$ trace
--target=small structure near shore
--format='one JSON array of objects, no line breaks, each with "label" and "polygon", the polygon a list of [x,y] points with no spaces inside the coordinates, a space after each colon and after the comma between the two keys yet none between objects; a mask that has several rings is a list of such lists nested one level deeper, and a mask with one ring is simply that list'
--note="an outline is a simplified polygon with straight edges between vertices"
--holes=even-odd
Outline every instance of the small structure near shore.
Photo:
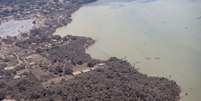
[{"label": "small structure near shore", "polygon": [[[53,34],[56,28],[69,23],[71,14],[84,4],[97,0],[0,0],[0,7],[10,6],[9,11],[4,10],[0,10],[0,23],[2,18],[12,15],[19,18],[19,17],[30,16],[33,14],[40,12],[39,14],[44,15],[47,19],[44,26],[31,30],[34,25],[32,24],[33,20],[21,20],[19,21],[11,20],[0,25],[0,35],[4,38],[0,38],[0,100],[7,101],[134,101],[178,101],[179,99],[180,89],[176,82],[165,78],[155,77],[150,77],[137,71],[136,68],[126,61],[113,57],[108,60],[101,60],[93,59],[90,55],[86,53],[86,48],[95,43],[93,39],[85,37],[67,35],[69,36],[61,37]],[[19,38],[13,37],[21,33],[29,32],[23,35]],[[18,8],[18,11],[12,10]],[[17,5],[24,5],[22,6],[15,6]],[[11,37],[4,37],[9,35]]]}]

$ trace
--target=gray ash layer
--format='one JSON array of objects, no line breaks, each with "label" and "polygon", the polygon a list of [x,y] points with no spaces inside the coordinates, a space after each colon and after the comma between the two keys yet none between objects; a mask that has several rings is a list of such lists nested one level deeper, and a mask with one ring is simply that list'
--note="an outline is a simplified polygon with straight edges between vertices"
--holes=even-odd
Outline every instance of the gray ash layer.
[{"label": "gray ash layer", "polygon": [[9,36],[0,39],[0,100],[7,101],[178,101],[179,99],[180,89],[176,82],[165,78],[155,77],[150,77],[140,73],[126,61],[115,58],[111,58],[105,61],[94,59],[84,51],[95,42],[93,39],[85,37],[73,36],[70,35],[63,37],[51,34],[59,27],[68,24],[71,20],[70,15],[84,4],[97,0],[0,0],[0,22],[5,23],[14,20],[21,20],[34,19],[32,23],[33,23],[35,27],[29,31],[21,33],[16,36]]}]

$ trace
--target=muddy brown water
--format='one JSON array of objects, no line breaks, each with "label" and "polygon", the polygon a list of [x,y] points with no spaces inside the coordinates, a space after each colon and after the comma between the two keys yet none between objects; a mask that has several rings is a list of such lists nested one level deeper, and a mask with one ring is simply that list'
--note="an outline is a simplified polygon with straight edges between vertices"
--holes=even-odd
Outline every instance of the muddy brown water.
[{"label": "muddy brown water", "polygon": [[74,13],[72,17],[73,19],[72,23],[67,26],[62,27],[57,29],[56,34],[63,35],[71,34],[74,35],[92,37],[97,41],[95,45],[91,46],[87,51],[89,53],[95,58],[104,59],[114,56],[121,58],[126,58],[133,64],[143,73],[153,76],[159,76],[166,77],[175,81],[182,87],[181,101],[197,101],[201,100],[201,53],[201,19],[198,18],[201,16],[201,0],[101,0],[97,2],[83,7],[81,9]]}]

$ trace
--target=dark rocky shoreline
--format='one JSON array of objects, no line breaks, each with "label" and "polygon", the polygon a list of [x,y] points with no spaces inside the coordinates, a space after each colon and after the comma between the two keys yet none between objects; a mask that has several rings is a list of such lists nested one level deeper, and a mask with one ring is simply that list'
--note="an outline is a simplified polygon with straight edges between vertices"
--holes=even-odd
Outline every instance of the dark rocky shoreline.
[{"label": "dark rocky shoreline", "polygon": [[66,25],[71,22],[71,14],[80,8],[84,4],[92,2],[97,0],[0,0],[0,24],[13,19],[17,20],[32,19],[36,19],[32,22],[38,27],[34,27],[29,33],[22,33],[17,36],[9,36],[5,38],[0,38],[0,101],[75,101],[178,101],[179,99],[180,89],[176,82],[165,78],[155,77],[150,77],[140,73],[131,65],[126,61],[113,57],[106,61],[94,59],[84,51],[90,46],[96,42],[93,39],[85,37],[75,36],[67,35],[69,36],[61,37],[53,34],[57,28]]}]

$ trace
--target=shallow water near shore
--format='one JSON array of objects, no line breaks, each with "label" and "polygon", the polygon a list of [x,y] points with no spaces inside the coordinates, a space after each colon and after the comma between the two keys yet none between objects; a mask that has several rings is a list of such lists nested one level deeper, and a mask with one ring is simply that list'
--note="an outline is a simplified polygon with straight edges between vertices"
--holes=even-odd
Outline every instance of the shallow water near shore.
[{"label": "shallow water near shore", "polygon": [[56,34],[63,35],[70,35],[84,36],[91,37],[97,41],[94,45],[90,47],[87,51],[89,53],[95,58],[106,59],[112,56],[128,59],[128,61],[134,65],[138,68],[140,72],[153,76],[159,76],[166,77],[177,82],[182,88],[181,101],[197,101],[201,100],[201,78],[201,45],[200,47],[201,39],[201,0],[100,0],[100,1],[93,3],[83,7],[79,10],[73,14],[72,19],[73,19],[72,23],[67,26],[62,27],[57,29]]}]

